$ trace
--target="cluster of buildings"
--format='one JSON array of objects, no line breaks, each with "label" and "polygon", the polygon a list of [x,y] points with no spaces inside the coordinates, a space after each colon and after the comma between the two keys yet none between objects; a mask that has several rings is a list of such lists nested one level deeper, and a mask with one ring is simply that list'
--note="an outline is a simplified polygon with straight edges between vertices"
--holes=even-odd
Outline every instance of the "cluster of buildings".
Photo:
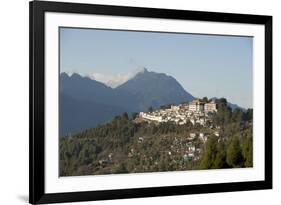
[{"label": "cluster of buildings", "polygon": [[[186,139],[189,141],[187,145],[188,145],[188,149],[185,152],[185,153],[183,157],[184,159],[193,160],[198,160],[201,152],[201,148],[196,146],[193,142],[193,139],[194,141],[197,137],[204,145],[206,143],[208,139],[211,134],[211,133],[205,133],[201,132],[197,133],[193,132],[191,133],[190,133],[188,138]],[[216,130],[212,134],[218,137],[220,136],[219,132],[220,131]]]},{"label": "cluster of buildings", "polygon": [[197,123],[202,125],[206,125],[206,122],[211,120],[210,117],[213,113],[217,112],[217,105],[215,101],[207,102],[200,99],[196,99],[189,103],[184,103],[177,105],[165,106],[165,108],[153,111],[154,112],[141,112],[139,113],[139,117],[145,120],[149,121],[153,121],[161,123],[162,122],[173,122],[180,125],[186,124],[187,122],[191,122],[193,125]]}]

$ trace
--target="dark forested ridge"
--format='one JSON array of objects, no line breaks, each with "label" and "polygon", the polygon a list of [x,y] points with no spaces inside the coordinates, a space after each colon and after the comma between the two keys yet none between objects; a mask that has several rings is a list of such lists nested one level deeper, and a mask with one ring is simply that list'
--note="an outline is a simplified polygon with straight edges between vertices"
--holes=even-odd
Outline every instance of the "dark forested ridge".
[{"label": "dark forested ridge", "polygon": [[[127,113],[117,116],[109,122],[91,129],[86,130],[77,134],[61,137],[59,149],[60,157],[60,176],[92,175],[101,174],[107,174],[126,173],[185,170],[249,167],[253,167],[252,117],[253,119],[253,110],[249,109],[244,112],[239,109],[233,111],[228,107],[225,99],[218,100],[218,112],[214,115],[212,125],[205,127],[198,124],[193,125],[189,123],[183,125],[179,125],[171,123],[158,123],[138,122],[136,114],[129,117]],[[206,141],[202,140],[199,136],[203,133],[207,137]]]},{"label": "dark forested ridge", "polygon": [[118,115],[126,110],[124,108],[120,107],[87,100],[80,100],[61,93],[60,98],[60,135],[80,132],[85,129],[92,127],[102,122],[105,122],[112,118],[112,115]]}]

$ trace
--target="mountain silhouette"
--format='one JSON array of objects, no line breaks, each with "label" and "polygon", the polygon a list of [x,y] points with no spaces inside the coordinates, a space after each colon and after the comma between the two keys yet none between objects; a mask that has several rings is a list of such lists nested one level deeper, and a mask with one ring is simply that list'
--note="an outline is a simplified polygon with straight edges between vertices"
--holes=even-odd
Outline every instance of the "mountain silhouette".
[{"label": "mountain silhouette", "polygon": [[60,73],[60,136],[81,131],[81,130],[94,127],[111,119],[115,116],[126,112],[130,114],[134,112],[147,111],[149,107],[158,108],[162,105],[173,104],[190,101],[194,98],[192,95],[185,91],[183,87],[179,84],[175,78],[162,73],[151,72],[145,69],[137,74],[131,79],[114,89],[88,77],[84,77],[76,73],[75,73],[70,76],[65,73]]},{"label": "mountain silhouette", "polygon": [[139,73],[133,78],[129,80],[123,84],[117,87],[116,90],[123,91],[127,92],[136,96],[138,103],[138,109],[145,110],[149,107],[157,108],[162,105],[171,104],[175,103],[175,104],[183,102],[190,101],[194,98],[190,93],[186,92],[182,86],[178,82],[176,79],[163,73],[150,72],[145,68],[144,71]]}]

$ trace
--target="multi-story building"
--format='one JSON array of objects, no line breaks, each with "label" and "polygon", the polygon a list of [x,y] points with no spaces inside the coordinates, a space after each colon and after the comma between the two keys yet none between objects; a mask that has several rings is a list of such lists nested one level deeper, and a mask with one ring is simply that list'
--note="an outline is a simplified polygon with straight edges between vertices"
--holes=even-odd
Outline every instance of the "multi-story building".
[{"label": "multi-story building", "polygon": [[189,105],[189,111],[198,112],[202,112],[204,109],[204,103],[200,101],[202,100],[198,99],[195,99],[197,100],[193,100]]},{"label": "multi-story building", "polygon": [[204,111],[207,112],[217,112],[217,104],[213,101],[210,102],[205,104],[204,107]]}]

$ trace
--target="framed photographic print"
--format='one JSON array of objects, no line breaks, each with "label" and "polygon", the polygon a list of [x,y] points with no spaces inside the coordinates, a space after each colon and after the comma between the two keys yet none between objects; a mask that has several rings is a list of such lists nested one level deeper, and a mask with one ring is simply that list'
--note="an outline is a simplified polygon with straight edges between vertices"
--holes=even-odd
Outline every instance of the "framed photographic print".
[{"label": "framed photographic print", "polygon": [[30,203],[34,204],[160,196],[265,189],[272,188],[272,16],[147,8],[33,1],[30,5]]}]

